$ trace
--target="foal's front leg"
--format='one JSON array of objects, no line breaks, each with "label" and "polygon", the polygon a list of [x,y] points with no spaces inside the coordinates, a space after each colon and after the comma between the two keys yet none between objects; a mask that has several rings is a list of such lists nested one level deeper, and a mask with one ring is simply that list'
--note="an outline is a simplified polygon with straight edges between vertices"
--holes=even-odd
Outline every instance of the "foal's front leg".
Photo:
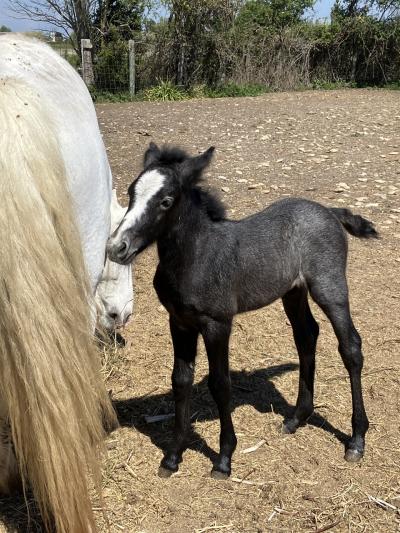
[{"label": "foal's front leg", "polygon": [[174,366],[172,376],[172,385],[175,403],[175,424],[173,440],[161,462],[159,473],[160,477],[168,477],[174,472],[178,471],[178,465],[182,460],[182,453],[185,447],[187,434],[190,426],[190,398],[194,376],[194,365],[197,348],[198,331],[194,330],[181,329],[170,316],[170,328],[174,350]]},{"label": "foal's front leg", "polygon": [[231,458],[236,446],[237,442],[231,417],[231,409],[230,405],[231,395],[231,389],[229,371],[229,339],[231,331],[231,321],[222,323],[214,321],[208,321],[202,332],[209,362],[209,374],[208,383],[210,391],[217,405],[219,413],[221,427],[220,440],[220,452],[211,472],[212,477],[223,479],[228,477],[231,472]]}]

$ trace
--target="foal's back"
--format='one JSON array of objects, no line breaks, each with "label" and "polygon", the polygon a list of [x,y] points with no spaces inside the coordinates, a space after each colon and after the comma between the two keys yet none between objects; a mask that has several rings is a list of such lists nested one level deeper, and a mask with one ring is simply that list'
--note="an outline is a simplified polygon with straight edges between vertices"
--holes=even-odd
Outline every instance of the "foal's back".
[{"label": "foal's back", "polygon": [[[235,298],[226,298],[232,308],[228,311],[233,314],[259,308],[271,303],[285,294],[294,286],[307,285],[315,278],[342,278],[345,270],[347,251],[347,239],[339,221],[331,211],[318,203],[303,199],[290,198],[277,201],[262,211],[239,221],[222,221],[214,226],[218,246],[213,247],[213,254],[207,254],[212,267],[203,269],[210,274],[210,269],[224,272],[224,276],[220,281],[225,294],[230,293]],[[220,244],[224,237],[226,246],[225,250]]]}]

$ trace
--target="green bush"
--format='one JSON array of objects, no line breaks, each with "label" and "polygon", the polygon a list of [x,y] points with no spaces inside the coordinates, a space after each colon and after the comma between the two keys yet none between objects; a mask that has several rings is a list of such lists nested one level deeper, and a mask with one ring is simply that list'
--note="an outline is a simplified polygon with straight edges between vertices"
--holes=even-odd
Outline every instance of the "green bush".
[{"label": "green bush", "polygon": [[183,100],[189,98],[188,93],[173,84],[169,81],[161,81],[157,85],[149,88],[143,91],[143,99],[150,101],[174,101]]}]

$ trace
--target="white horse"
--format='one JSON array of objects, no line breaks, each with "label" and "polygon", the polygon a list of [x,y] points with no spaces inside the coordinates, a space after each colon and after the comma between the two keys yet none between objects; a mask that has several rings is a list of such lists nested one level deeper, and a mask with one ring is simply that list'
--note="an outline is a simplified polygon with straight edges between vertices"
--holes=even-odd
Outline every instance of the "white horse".
[{"label": "white horse", "polygon": [[[54,527],[60,533],[86,533],[95,529],[89,490],[88,468],[99,475],[98,457],[94,450],[104,439],[104,426],[115,424],[114,414],[100,374],[98,357],[93,340],[93,296],[98,288],[97,300],[106,292],[100,282],[105,269],[117,268],[105,263],[105,244],[110,233],[111,173],[90,96],[83,82],[70,65],[44,44],[15,34],[0,36],[0,340],[0,418],[8,419],[17,463],[12,465],[12,453],[0,459],[0,466],[6,469],[0,482],[0,489],[8,490],[17,471],[24,486],[31,486],[41,511],[46,529]],[[124,297],[122,323],[130,313],[131,296]],[[130,279],[130,271],[124,269],[121,279]],[[115,280],[119,275],[112,274],[109,279]]]},{"label": "white horse", "polygon": [[[132,270],[131,265],[125,266],[112,262],[107,257],[103,270],[102,275],[96,290],[95,298],[97,309],[97,320],[99,328],[108,332],[112,332],[116,329],[127,324],[132,314],[133,306],[133,297]],[[111,235],[119,225],[127,211],[118,202],[115,188],[112,193],[111,210]]]}]

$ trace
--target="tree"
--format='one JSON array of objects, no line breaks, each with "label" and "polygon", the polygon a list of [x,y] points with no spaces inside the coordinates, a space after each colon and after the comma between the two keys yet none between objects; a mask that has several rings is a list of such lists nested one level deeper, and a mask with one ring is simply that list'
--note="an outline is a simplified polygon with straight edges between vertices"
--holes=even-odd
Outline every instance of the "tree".
[{"label": "tree", "polygon": [[141,30],[144,7],[144,2],[136,0],[104,0],[99,2],[98,8],[95,15],[94,26],[98,28],[101,34],[106,40],[110,40],[111,32],[115,38],[117,36],[125,40],[131,39],[136,31]]},{"label": "tree", "polygon": [[281,29],[298,23],[306,10],[314,6],[316,0],[250,0],[245,3],[239,13],[236,22],[238,25],[254,29],[259,28]]},{"label": "tree", "polygon": [[8,27],[4,25],[0,26],[0,33],[2,33],[11,32],[12,30]]},{"label": "tree", "polygon": [[84,38],[91,38],[93,33],[92,17],[97,5],[97,0],[9,0],[10,10],[14,12],[18,17],[45,23],[50,24],[60,30],[67,36],[74,34],[76,40],[72,41],[76,51],[80,55],[80,41]]},{"label": "tree", "polygon": [[207,81],[211,83],[217,79],[221,68],[220,59],[216,51],[216,42],[226,37],[226,33],[233,24],[241,0],[171,0],[166,3],[169,13],[168,27],[171,37],[171,51],[173,55],[173,77],[176,84],[186,86],[195,82],[197,76],[200,80],[205,69],[211,76]]},{"label": "tree", "polygon": [[336,0],[332,10],[332,18],[364,16],[370,16],[378,20],[389,20],[400,16],[400,0]]},{"label": "tree", "polygon": [[126,38],[129,33],[130,37],[133,31],[140,28],[141,18],[146,0],[9,0],[10,9],[20,17],[49,24],[61,30],[65,35],[69,36],[78,54],[80,54],[80,45],[81,39],[90,38],[97,48],[101,46],[112,28],[120,30],[120,34]]}]

